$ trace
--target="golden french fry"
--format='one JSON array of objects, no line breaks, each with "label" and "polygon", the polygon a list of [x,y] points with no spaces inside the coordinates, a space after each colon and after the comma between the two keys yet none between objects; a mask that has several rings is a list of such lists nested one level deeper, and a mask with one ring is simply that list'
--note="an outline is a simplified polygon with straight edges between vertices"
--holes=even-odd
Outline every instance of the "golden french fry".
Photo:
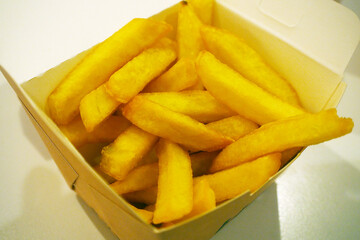
[{"label": "golden french fry", "polygon": [[183,217],[183,218],[176,220],[175,221],[163,224],[162,227],[166,227],[186,220],[206,212],[211,210],[215,208],[216,206],[216,201],[214,191],[211,189],[209,184],[206,179],[202,179],[194,182],[193,191],[193,207],[190,213]]},{"label": "golden french fry", "polygon": [[139,203],[144,203],[150,205],[154,205],[156,201],[157,195],[157,186],[154,186],[146,189],[128,193],[122,194],[122,198],[123,196],[128,202]]},{"label": "golden french fry", "polygon": [[123,115],[135,125],[144,130],[150,133],[194,149],[206,151],[215,151],[223,148],[227,145],[234,141],[231,139],[221,135],[214,131],[209,129],[203,124],[183,114],[172,111],[167,108],[162,106],[147,99],[140,94],[135,97],[127,104],[123,107]]},{"label": "golden french fry", "polygon": [[214,0],[188,0],[187,2],[194,10],[196,14],[203,24],[212,24],[212,20],[213,10]]},{"label": "golden french fry", "polygon": [[195,59],[200,51],[204,49],[203,41],[200,33],[200,29],[203,24],[201,22],[195,13],[192,7],[191,7],[185,2],[181,2],[178,13],[178,22],[176,39],[178,43],[178,57],[181,58],[185,57]]},{"label": "golden french fry", "polygon": [[226,65],[222,63],[210,53],[206,51],[200,53],[196,63],[198,73],[206,89],[218,100],[236,112],[240,115],[261,125],[272,121],[297,115],[304,113],[302,109],[285,102],[267,92],[252,82],[244,78],[238,73]]},{"label": "golden french fry", "polygon": [[[138,191],[147,189],[157,185],[158,181],[158,162],[154,162],[135,167],[132,171],[129,172],[125,179],[118,181],[112,183],[111,186],[119,195]],[[207,173],[212,161],[216,156],[219,152],[198,152],[200,153],[191,154],[190,157],[193,176],[199,176]]]},{"label": "golden french fry", "polygon": [[337,116],[336,109],[328,109],[315,114],[308,113],[285,119],[280,120],[266,124],[246,135],[225,148],[214,160],[209,172],[214,172],[231,167],[273,152],[281,152],[287,149],[298,147],[302,147],[320,143],[331,139],[339,137],[351,132],[353,127],[353,121],[349,118],[341,118]]},{"label": "golden french fry", "polygon": [[129,62],[110,77],[109,81],[105,83],[106,90],[111,96],[121,103],[125,103],[141,91],[152,80],[161,74],[176,58],[176,43],[168,38],[164,38],[151,48],[147,49]]},{"label": "golden french fry", "polygon": [[144,93],[141,95],[151,101],[161,105],[175,112],[181,113],[186,115],[198,121],[203,123],[207,123],[215,121],[231,116],[236,115],[236,113],[218,101],[210,94],[206,91],[198,90],[186,90],[188,91],[176,92],[168,92],[148,93]]},{"label": "golden french fry", "polygon": [[268,179],[272,176],[279,170],[280,166],[281,153],[274,153],[267,155],[263,156],[252,161],[241,164],[232,168],[226,169],[215,173],[194,178],[194,182],[196,182],[205,179],[207,180],[212,190],[214,191],[217,203],[229,199],[233,198],[243,193],[248,190],[253,193],[254,192],[267,182]]},{"label": "golden french fry", "polygon": [[[152,47],[145,50],[127,63],[110,77],[110,80],[88,94],[80,101],[80,114],[85,126],[88,131],[90,131],[104,120],[117,109],[117,108],[121,103],[108,92],[107,87],[109,85],[113,86],[117,82],[121,88],[122,93],[126,92],[126,93],[123,99],[127,99],[138,93],[147,83],[160,74],[175,59],[175,54],[174,43],[170,40],[166,38],[162,39]],[[147,72],[143,70],[147,68]],[[126,84],[125,81],[129,81]]]},{"label": "golden french fry", "polygon": [[102,156],[100,164],[102,170],[107,174],[113,177],[118,180],[124,179],[129,172],[135,167],[136,167],[138,163],[152,148],[155,144],[158,139],[158,137],[144,131],[133,125],[132,125],[118,136],[113,143],[103,148],[101,152]]},{"label": "golden french fry", "polygon": [[161,138],[156,147],[159,163],[158,193],[156,203],[153,220],[154,224],[173,221],[182,217],[189,213],[192,209],[193,203],[193,184],[191,164],[190,158],[187,152],[178,145],[170,141]]},{"label": "golden french fry", "polygon": [[90,52],[65,78],[55,89],[48,98],[48,107],[50,115],[56,123],[62,125],[67,124],[79,114],[79,105],[82,98],[87,94],[109,79],[110,76],[127,62],[146,48],[152,45],[157,40],[172,30],[172,26],[166,23],[148,19],[134,19],[127,24],[107,39],[93,48]]},{"label": "golden french fry", "polygon": [[163,92],[174,91],[174,92],[183,90],[188,88],[192,86],[197,82],[198,78],[196,71],[195,64],[194,60],[187,58],[181,58],[167,71],[163,74],[157,78],[153,80],[144,88],[143,92]]},{"label": "golden french fry", "polygon": [[159,171],[158,164],[157,162],[154,163],[142,165],[138,167],[135,168],[127,174],[126,178],[120,181],[115,182],[110,185],[116,193],[121,194],[143,190],[157,185],[158,179],[158,175]]},{"label": "golden french fry", "polygon": [[213,54],[221,61],[237,71],[248,80],[252,81],[265,90],[283,100],[294,105],[300,106],[300,102],[296,92],[291,85],[266,63],[261,56],[246,43],[244,41],[228,31],[210,26],[203,26],[201,29],[201,34],[207,50]]},{"label": "golden french fry", "polygon": [[79,106],[81,118],[86,129],[86,130],[90,132],[97,126],[113,113],[118,107],[120,103],[108,94],[104,84],[103,84],[85,96],[81,101]]},{"label": "golden french fry", "polygon": [[84,144],[101,142],[105,143],[107,142],[111,142],[116,139],[118,135],[131,125],[131,124],[127,119],[122,116],[111,116],[103,122],[98,126],[91,132],[87,132],[85,128],[81,119],[79,118],[74,119],[72,122],[66,125],[60,125],[59,128],[69,140],[76,147],[80,147],[84,145]]},{"label": "golden french fry", "polygon": [[210,123],[206,125],[207,127],[216,131],[223,135],[231,138],[234,140],[236,140],[245,135],[258,128],[259,126],[255,123],[241,116],[237,115],[233,116],[216,121]]}]

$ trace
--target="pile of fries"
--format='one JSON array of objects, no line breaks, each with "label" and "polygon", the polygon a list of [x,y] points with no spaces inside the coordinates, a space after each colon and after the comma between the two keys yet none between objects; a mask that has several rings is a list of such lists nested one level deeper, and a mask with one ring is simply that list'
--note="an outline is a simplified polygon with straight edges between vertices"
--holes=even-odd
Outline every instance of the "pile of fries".
[{"label": "pile of fries", "polygon": [[[104,142],[109,144],[102,149],[100,164],[94,167],[109,183],[113,190],[126,199],[144,220],[159,227],[165,227],[214,209],[217,204],[237,196],[247,191],[254,192],[261,186],[304,147],[342,136],[352,131],[353,123],[350,118],[339,118],[334,108],[311,114],[303,109],[297,94],[291,85],[266,63],[263,58],[244,41],[229,31],[212,26],[213,0],[191,0],[179,3],[177,29],[164,22],[148,19],[134,19],[106,40],[93,48],[90,52],[66,77],[48,97],[49,114],[76,148],[90,143]],[[168,38],[170,31],[175,31],[176,39]]]}]

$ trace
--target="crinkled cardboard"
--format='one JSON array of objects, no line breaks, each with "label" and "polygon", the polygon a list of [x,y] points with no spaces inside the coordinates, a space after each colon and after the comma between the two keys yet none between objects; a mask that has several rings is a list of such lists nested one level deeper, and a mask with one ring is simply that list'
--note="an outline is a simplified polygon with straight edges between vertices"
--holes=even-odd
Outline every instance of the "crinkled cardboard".
[{"label": "crinkled cardboard", "polygon": [[[312,113],[325,108],[336,107],[345,89],[346,84],[342,80],[342,75],[359,41],[360,31],[359,21],[355,14],[334,1],[328,0],[264,0],[260,1],[236,0],[221,0],[216,2],[214,10],[214,25],[231,30],[244,39],[264,57],[268,63],[280,72],[283,76],[289,80],[299,94],[303,106]],[[49,117],[46,110],[46,99],[49,94],[73,66],[84,57],[85,53],[81,53],[75,57],[24,83],[19,85],[1,68],[5,76],[17,94],[26,111],[47,147],[69,186],[84,199],[86,203],[94,209],[120,239],[143,240],[161,239],[172,240],[180,239],[195,240],[209,239],[230,219],[234,217],[272,183],[289,165],[285,166],[260,189],[252,195],[248,191],[242,195],[221,204],[214,210],[182,223],[163,229],[159,229],[148,224],[141,220],[122,198],[118,196],[94,170],[90,165],[91,159],[85,160],[82,155],[64,136],[56,125]],[[177,10],[178,4],[152,17],[169,22],[176,28]]]}]

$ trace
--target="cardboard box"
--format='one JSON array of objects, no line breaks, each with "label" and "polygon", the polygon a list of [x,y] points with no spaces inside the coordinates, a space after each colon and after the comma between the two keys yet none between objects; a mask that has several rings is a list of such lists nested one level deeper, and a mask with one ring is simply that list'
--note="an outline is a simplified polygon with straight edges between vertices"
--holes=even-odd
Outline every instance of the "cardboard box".
[{"label": "cardboard box", "polygon": [[[349,10],[335,2],[328,0],[315,1],[311,0],[304,1],[296,0],[279,1],[269,0],[256,1],[240,0],[221,0],[216,2],[214,10],[214,25],[231,30],[246,40],[254,48],[276,69],[289,80],[299,94],[303,106],[308,110],[313,112],[332,107],[336,107],[347,85],[342,81],[342,75],[359,41],[360,35],[360,24],[358,18]],[[53,121],[48,116],[45,103],[48,95],[72,67],[84,57],[85,53],[80,54],[51,69],[43,74],[19,85],[4,71],[5,76],[15,91],[23,105],[25,110],[47,147],[69,186],[91,206],[120,239],[174,239],[184,239],[193,240],[209,239],[228,221],[238,214],[244,207],[250,203],[274,181],[291,163],[285,166],[260,189],[251,195],[248,191],[240,196],[220,204],[215,210],[179,224],[165,229],[158,229],[144,222],[108,185],[91,167],[92,153],[85,150],[81,153],[67,140]],[[177,4],[152,17],[167,21],[176,27]]]}]

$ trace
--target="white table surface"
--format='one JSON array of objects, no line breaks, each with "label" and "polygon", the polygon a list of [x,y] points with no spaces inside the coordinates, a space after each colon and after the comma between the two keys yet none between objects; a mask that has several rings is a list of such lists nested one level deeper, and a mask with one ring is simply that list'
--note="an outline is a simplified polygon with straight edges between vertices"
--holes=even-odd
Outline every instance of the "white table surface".
[{"label": "white table surface", "polygon": [[[352,117],[355,123],[355,127],[352,133],[341,138],[308,148],[302,155],[271,187],[216,234],[211,240],[233,239],[360,239],[360,51],[359,46],[346,71],[344,79],[348,87],[338,108],[339,115]],[[69,188],[21,106],[15,94],[4,78],[0,74],[0,239],[118,239],[91,209]],[[130,1],[120,0],[60,1],[46,0],[0,0],[0,64],[20,83],[25,81],[39,74],[97,43],[115,31],[118,25],[123,25],[134,17],[147,17],[178,1],[175,0]],[[356,0],[346,0],[340,2],[351,8],[360,16],[360,2]]]}]

